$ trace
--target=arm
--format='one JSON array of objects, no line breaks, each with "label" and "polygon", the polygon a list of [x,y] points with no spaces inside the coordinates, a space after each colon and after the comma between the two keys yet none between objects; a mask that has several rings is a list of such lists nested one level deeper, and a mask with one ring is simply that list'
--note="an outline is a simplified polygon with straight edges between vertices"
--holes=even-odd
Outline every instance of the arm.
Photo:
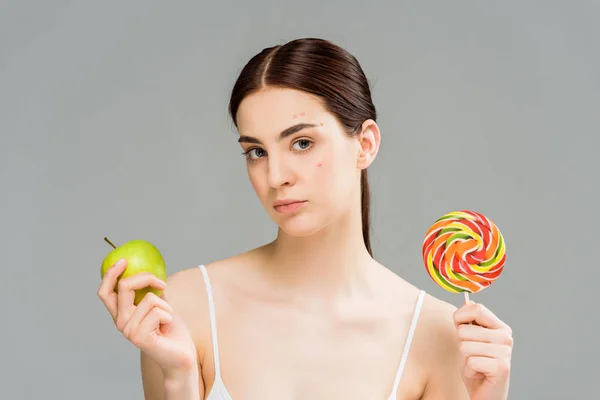
[{"label": "arm", "polygon": [[429,374],[428,380],[422,400],[435,400],[439,399],[458,400],[469,400],[469,396],[462,378],[461,357],[459,351],[459,343],[452,317],[455,307],[445,304],[436,312],[437,318],[426,321],[433,326],[429,329],[431,337],[429,341],[432,345],[427,348],[427,352],[426,359],[431,361],[428,366]]},{"label": "arm", "polygon": [[428,367],[432,374],[423,398],[427,400],[440,398],[461,400],[465,399],[476,400],[507,400],[510,378],[510,369],[513,341],[511,328],[483,305],[472,303],[463,305],[458,311],[454,307],[439,314],[438,323],[431,331],[436,333],[431,348],[435,350],[427,358],[436,362]]},{"label": "arm", "polygon": [[[171,373],[167,376],[156,362],[143,352],[140,352],[140,362],[144,396],[145,400],[204,400],[204,384],[201,373],[201,366],[198,361],[191,363],[188,369]],[[190,301],[188,293],[194,290],[197,283],[192,279],[194,270],[184,270],[175,273],[167,278],[167,285],[164,294],[176,313],[178,319],[182,320],[191,336],[196,336],[198,329],[195,323],[191,323],[201,312],[193,307],[196,302]],[[198,352],[197,360],[201,359]]]},{"label": "arm", "polygon": [[202,379],[200,379],[200,372],[199,367],[166,377],[156,363],[153,361],[141,351],[140,361],[144,396],[145,400],[199,400],[204,398],[204,389]]}]

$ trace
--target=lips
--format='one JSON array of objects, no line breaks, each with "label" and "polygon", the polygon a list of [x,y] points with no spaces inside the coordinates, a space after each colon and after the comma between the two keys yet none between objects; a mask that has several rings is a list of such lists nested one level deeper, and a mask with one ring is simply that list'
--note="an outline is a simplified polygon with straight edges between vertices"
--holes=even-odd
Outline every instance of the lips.
[{"label": "lips", "polygon": [[303,200],[291,199],[283,199],[274,202],[274,208],[277,212],[282,213],[288,213],[296,211],[302,207],[307,202]]}]

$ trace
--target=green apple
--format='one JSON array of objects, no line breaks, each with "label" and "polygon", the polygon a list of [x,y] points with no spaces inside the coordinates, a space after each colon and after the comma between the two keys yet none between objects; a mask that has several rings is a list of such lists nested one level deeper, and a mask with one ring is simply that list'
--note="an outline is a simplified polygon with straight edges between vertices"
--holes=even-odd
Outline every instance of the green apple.
[{"label": "green apple", "polygon": [[[150,272],[163,281],[166,281],[167,275],[165,262],[159,250],[152,244],[143,240],[132,240],[116,247],[106,238],[104,239],[115,248],[104,258],[101,267],[101,278],[103,278],[106,271],[120,259],[124,257],[127,261],[127,265],[124,271],[118,278],[114,290],[118,293],[118,283],[121,279],[126,278],[141,272]],[[147,293],[152,292],[158,296],[161,296],[163,291],[152,287],[149,287],[137,290],[136,289],[134,303],[137,306]]]}]

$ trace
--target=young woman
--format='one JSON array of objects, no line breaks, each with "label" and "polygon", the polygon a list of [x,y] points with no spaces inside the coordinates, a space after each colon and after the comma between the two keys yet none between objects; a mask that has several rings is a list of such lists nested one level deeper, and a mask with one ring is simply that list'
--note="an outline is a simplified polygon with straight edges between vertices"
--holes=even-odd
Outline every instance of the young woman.
[{"label": "young woman", "polygon": [[[345,50],[323,39],[302,39],[265,49],[250,60],[242,71],[231,93],[230,112],[239,133],[239,143],[246,158],[249,179],[264,208],[279,227],[275,241],[255,249],[220,261],[176,272],[164,282],[146,273],[120,280],[117,295],[113,289],[127,262],[117,262],[102,280],[98,293],[123,335],[141,350],[141,366],[145,399],[284,400],[507,399],[512,343],[511,329],[481,304],[467,304],[458,310],[412,286],[373,259],[369,241],[369,189],[366,172],[378,153],[381,138],[368,83],[358,61]],[[134,290],[149,286],[165,289],[163,297],[147,295],[137,307],[133,305]]]}]

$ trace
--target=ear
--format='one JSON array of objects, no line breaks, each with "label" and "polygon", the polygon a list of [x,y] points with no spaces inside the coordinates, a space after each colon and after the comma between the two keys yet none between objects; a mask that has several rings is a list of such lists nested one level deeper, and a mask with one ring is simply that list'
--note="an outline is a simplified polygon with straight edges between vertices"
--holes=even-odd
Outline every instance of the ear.
[{"label": "ear", "polygon": [[357,136],[359,147],[357,162],[357,167],[360,169],[365,169],[371,165],[377,154],[380,146],[381,138],[379,128],[375,121],[369,119],[362,123],[361,129]]}]

